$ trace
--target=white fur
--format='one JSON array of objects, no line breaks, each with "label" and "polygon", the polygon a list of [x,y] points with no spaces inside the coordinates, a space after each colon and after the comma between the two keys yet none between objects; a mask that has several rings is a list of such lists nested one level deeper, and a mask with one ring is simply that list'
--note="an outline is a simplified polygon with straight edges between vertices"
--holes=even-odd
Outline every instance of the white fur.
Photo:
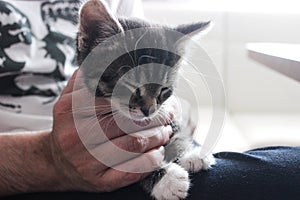
[{"label": "white fur", "polygon": [[201,170],[206,170],[210,168],[211,166],[215,164],[215,160],[213,156],[211,154],[205,157],[206,158],[201,158],[200,154],[201,148],[202,147],[197,147],[199,148],[194,148],[183,155],[179,160],[179,162],[180,166],[181,166],[188,171],[195,172],[197,172]]},{"label": "white fur", "polygon": [[154,187],[151,194],[154,197],[158,200],[176,200],[183,199],[188,195],[188,191],[190,186],[190,181],[188,176],[188,172],[185,170],[180,166],[174,163],[171,163],[170,165],[165,168],[166,169],[166,173],[162,178]]}]

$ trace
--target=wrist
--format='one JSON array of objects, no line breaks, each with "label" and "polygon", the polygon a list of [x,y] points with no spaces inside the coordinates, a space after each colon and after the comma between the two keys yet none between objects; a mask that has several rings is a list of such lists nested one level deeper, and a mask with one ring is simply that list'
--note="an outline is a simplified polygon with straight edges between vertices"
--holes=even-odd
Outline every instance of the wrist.
[{"label": "wrist", "polygon": [[0,161],[1,159],[0,168],[0,195],[8,195],[20,193],[31,192],[54,191],[59,191],[62,186],[62,178],[57,171],[51,152],[50,141],[50,131],[41,131],[43,132],[27,133],[20,133],[0,135]]}]

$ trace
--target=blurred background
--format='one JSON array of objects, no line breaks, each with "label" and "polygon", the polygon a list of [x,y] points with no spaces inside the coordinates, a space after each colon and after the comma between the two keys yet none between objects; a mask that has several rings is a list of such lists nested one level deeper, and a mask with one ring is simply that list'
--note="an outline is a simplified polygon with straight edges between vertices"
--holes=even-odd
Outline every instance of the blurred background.
[{"label": "blurred background", "polygon": [[[280,145],[300,145],[300,83],[259,63],[253,59],[249,58],[249,53],[246,47],[248,43],[258,42],[300,44],[300,2],[295,0],[255,0],[247,1],[229,0],[225,1],[219,0],[143,0],[145,18],[153,22],[171,25],[210,20],[214,22],[214,26],[208,34],[202,38],[201,44],[216,65],[223,79],[226,95],[226,117],[222,134],[214,151],[241,151],[258,147]],[[204,83],[197,91],[201,94],[201,105],[193,103],[192,107],[199,107],[199,120],[200,134],[196,136],[200,138],[208,129],[211,117],[211,98]],[[300,61],[300,48],[298,52],[294,52]],[[280,52],[281,46],[274,46]],[[282,63],[277,63],[281,67],[285,67]]]}]

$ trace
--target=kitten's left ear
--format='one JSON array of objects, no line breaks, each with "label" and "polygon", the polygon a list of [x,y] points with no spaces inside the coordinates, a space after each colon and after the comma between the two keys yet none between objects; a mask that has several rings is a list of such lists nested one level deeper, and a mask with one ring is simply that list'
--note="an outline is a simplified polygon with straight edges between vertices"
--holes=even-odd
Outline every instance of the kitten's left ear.
[{"label": "kitten's left ear", "polygon": [[172,29],[182,34],[184,34],[178,38],[177,36],[177,41],[175,44],[177,50],[180,51],[185,51],[186,48],[191,38],[196,41],[200,39],[211,29],[212,25],[213,24],[209,21],[207,22],[202,22],[190,24],[180,25]]},{"label": "kitten's left ear", "polygon": [[212,22],[208,21],[209,22],[202,22],[190,24],[186,24],[177,26],[174,30],[179,32],[186,36],[193,37],[197,37],[197,38],[202,36],[206,34],[207,34],[212,27],[213,26]]}]

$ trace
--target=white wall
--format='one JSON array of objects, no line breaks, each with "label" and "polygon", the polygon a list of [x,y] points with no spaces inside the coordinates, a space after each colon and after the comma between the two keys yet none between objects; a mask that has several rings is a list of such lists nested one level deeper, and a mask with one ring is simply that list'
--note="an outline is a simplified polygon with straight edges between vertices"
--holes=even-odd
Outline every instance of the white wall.
[{"label": "white wall", "polygon": [[[201,7],[200,4],[189,4],[181,3],[179,7],[174,3],[169,2],[163,3],[158,1],[154,3],[148,2],[144,3],[145,17],[155,22],[164,23],[171,25],[206,20],[210,20],[214,21],[215,27],[207,36],[203,38],[202,44],[214,61],[220,72],[223,76],[226,89],[228,109],[233,112],[300,112],[300,84],[273,71],[249,59],[245,47],[246,42],[279,42],[300,43],[300,13],[286,14],[287,12],[278,13],[274,10],[265,15],[260,7],[260,12],[255,12],[255,10],[244,12],[239,12],[237,10],[223,10],[219,8],[214,10],[210,7]],[[203,92],[203,104],[210,104],[209,96]],[[199,86],[199,91],[205,90],[205,86]]]},{"label": "white wall", "polygon": [[228,58],[225,64],[226,68],[229,107],[234,111],[266,111],[291,112],[300,111],[300,84],[261,65],[252,61],[247,57],[247,53],[244,48],[246,42],[279,42],[300,43],[300,28],[300,15],[278,14],[241,13],[228,13],[227,18],[228,22],[227,49],[225,56]]}]

